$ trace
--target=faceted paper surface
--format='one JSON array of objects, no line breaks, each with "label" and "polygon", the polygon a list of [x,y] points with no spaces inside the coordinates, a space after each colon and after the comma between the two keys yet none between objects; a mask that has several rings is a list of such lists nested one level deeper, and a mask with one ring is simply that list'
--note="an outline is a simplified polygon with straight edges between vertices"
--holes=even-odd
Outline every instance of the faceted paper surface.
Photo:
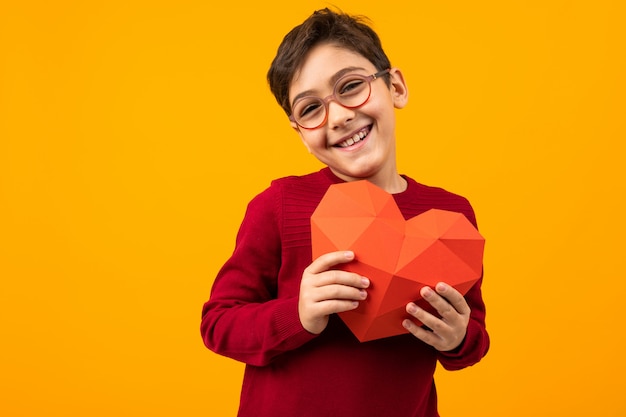
[{"label": "faceted paper surface", "polygon": [[434,286],[437,282],[445,281],[464,295],[481,276],[484,245],[484,239],[463,214],[443,210],[433,209],[405,221],[393,198],[390,194],[367,181],[357,181],[331,185],[311,217],[313,260],[325,253],[340,250],[353,250],[356,260],[339,268],[355,272],[369,278],[371,282],[367,299],[355,310],[338,314],[361,342],[407,333],[401,324],[404,318],[410,318],[405,309],[406,304],[411,301],[432,312],[432,307],[420,297],[419,290],[425,286]]}]

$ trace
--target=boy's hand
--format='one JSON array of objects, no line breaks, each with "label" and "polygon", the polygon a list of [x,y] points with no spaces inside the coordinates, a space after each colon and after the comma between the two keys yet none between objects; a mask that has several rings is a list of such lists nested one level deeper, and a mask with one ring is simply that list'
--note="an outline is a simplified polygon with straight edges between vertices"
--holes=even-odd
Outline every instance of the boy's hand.
[{"label": "boy's hand", "polygon": [[440,281],[435,287],[435,291],[429,287],[423,287],[420,292],[423,298],[433,306],[442,318],[437,317],[411,303],[407,304],[406,311],[430,329],[431,331],[418,326],[409,319],[403,321],[403,326],[416,337],[440,351],[450,351],[459,346],[465,337],[470,316],[470,308],[463,296],[454,288]]},{"label": "boy's hand", "polygon": [[366,299],[367,295],[365,290],[370,284],[368,279],[355,273],[333,269],[334,266],[352,261],[354,257],[354,253],[350,251],[339,251],[325,254],[313,261],[304,271],[301,282],[298,309],[300,320],[304,328],[311,333],[319,334],[326,328],[331,314],[352,310],[358,307],[360,301]]}]

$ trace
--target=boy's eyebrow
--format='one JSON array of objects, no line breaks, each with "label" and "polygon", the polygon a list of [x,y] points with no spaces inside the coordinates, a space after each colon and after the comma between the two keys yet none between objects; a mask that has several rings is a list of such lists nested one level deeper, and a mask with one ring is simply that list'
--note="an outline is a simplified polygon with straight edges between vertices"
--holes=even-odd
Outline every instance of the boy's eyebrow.
[{"label": "boy's eyebrow", "polygon": [[[339,79],[346,74],[357,70],[361,70],[366,71],[366,68],[360,67],[350,66],[352,67],[347,67],[340,70],[333,75],[329,80],[329,85],[334,86],[338,79]],[[315,90],[307,90],[300,93],[295,96],[291,104],[293,108],[293,104],[301,98],[309,96],[314,95]]]}]

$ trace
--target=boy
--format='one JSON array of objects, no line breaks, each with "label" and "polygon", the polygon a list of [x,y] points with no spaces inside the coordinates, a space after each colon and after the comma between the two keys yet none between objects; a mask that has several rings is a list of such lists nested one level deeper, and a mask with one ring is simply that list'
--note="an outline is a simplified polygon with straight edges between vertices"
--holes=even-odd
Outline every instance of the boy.
[{"label": "boy", "polygon": [[485,311],[480,289],[482,277],[464,297],[444,282],[421,290],[422,296],[439,312],[441,319],[409,303],[406,312],[426,326],[420,327],[410,320],[402,322],[408,334],[360,343],[335,313],[351,310],[367,297],[369,279],[337,268],[359,254],[338,251],[311,260],[310,217],[330,184],[365,179],[391,193],[406,220],[432,208],[461,212],[475,225],[474,213],[466,199],[438,188],[424,186],[397,172],[395,154],[395,109],[405,107],[409,93],[400,70],[391,66],[374,31],[358,18],[324,9],[316,12],[285,36],[268,73],[270,88],[308,150],[328,167],[310,175],[278,179],[250,202],[237,237],[235,251],[216,277],[209,300],[203,307],[201,330],[205,345],[213,351],[246,363],[239,413],[240,417],[371,416],[438,416],[433,376],[437,360],[447,369],[461,369],[477,362],[486,354],[490,341],[484,325]]}]

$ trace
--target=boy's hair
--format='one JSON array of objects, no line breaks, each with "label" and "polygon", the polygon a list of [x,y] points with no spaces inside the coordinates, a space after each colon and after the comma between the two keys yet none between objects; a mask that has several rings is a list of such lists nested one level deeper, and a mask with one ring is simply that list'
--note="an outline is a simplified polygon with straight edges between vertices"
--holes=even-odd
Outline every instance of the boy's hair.
[{"label": "boy's hair", "polygon": [[[276,99],[287,115],[291,115],[291,106],[289,102],[289,88],[294,75],[300,68],[309,51],[319,44],[328,43],[356,52],[366,58],[375,66],[378,71],[390,68],[390,62],[382,48],[381,42],[374,30],[365,23],[366,18],[359,16],[353,16],[340,12],[335,12],[326,8],[316,11],[300,25],[292,29],[284,38],[271,65],[267,75],[270,88]],[[385,76],[385,80],[389,85],[389,78]]]}]

